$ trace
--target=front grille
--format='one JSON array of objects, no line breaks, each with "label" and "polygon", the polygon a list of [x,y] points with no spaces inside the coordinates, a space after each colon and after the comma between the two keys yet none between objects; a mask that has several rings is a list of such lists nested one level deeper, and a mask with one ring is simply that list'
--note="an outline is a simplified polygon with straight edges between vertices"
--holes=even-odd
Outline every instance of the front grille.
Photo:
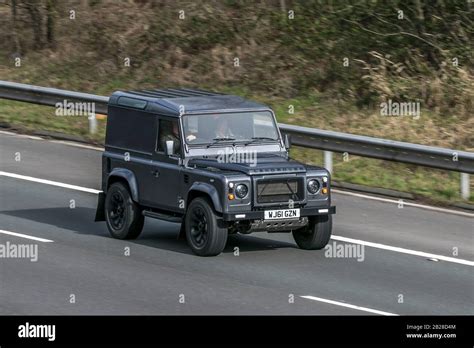
[{"label": "front grille", "polygon": [[296,202],[304,199],[303,194],[303,183],[301,179],[297,178],[291,178],[291,179],[257,180],[257,187],[256,191],[257,195],[257,202],[262,204],[267,203],[287,203],[291,200]]}]

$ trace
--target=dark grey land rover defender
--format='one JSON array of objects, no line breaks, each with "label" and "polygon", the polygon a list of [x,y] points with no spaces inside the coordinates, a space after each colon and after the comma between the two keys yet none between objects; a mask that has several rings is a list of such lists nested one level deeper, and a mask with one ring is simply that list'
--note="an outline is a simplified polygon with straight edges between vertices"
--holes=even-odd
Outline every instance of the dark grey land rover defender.
[{"label": "dark grey land rover defender", "polygon": [[121,239],[137,238],[143,228],[144,216],[181,223],[180,236],[186,239],[193,252],[203,256],[217,255],[223,251],[229,234],[239,233],[246,234],[257,231],[278,232],[292,232],[298,247],[305,249],[321,249],[329,242],[332,228],[331,214],[335,214],[335,207],[331,205],[329,172],[323,168],[303,164],[290,159],[288,155],[289,137],[282,138],[273,112],[269,107],[236,96],[191,89],[168,89],[116,92],[109,99],[105,150],[103,154],[102,188],[95,221],[105,221],[112,236]]}]

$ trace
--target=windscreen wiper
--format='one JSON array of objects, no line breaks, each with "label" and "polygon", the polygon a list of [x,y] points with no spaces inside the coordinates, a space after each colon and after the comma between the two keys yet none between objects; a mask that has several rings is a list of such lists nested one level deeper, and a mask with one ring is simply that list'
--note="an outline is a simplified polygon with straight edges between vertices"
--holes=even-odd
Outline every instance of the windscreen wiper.
[{"label": "windscreen wiper", "polygon": [[213,139],[213,142],[208,144],[207,147],[208,148],[212,146],[221,142],[228,141],[234,141],[237,139],[230,137],[218,137]]},{"label": "windscreen wiper", "polygon": [[269,137],[252,137],[250,141],[249,141],[244,145],[247,145],[255,142],[259,140],[268,140],[275,141],[275,142],[279,140],[277,139],[276,139]]}]

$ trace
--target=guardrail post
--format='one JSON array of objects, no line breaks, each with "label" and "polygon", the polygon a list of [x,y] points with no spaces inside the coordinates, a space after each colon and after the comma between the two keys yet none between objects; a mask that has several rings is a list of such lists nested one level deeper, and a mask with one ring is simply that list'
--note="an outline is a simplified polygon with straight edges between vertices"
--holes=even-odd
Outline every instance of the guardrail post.
[{"label": "guardrail post", "polygon": [[333,169],[333,153],[330,151],[324,151],[324,166],[332,175]]},{"label": "guardrail post", "polygon": [[460,175],[461,181],[461,185],[460,183],[461,191],[461,195],[462,199],[467,200],[469,199],[470,195],[470,189],[469,174],[465,173],[461,173],[461,177]]},{"label": "guardrail post", "polygon": [[95,134],[97,130],[97,120],[95,112],[93,115],[89,115],[88,117],[89,121],[89,133],[91,134]]}]

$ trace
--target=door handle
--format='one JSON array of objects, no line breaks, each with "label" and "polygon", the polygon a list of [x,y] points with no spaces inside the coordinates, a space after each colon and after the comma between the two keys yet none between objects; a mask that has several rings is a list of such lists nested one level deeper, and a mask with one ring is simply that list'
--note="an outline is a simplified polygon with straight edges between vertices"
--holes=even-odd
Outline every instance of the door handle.
[{"label": "door handle", "polygon": [[157,170],[152,170],[151,172],[154,177],[159,177],[159,171]]}]

